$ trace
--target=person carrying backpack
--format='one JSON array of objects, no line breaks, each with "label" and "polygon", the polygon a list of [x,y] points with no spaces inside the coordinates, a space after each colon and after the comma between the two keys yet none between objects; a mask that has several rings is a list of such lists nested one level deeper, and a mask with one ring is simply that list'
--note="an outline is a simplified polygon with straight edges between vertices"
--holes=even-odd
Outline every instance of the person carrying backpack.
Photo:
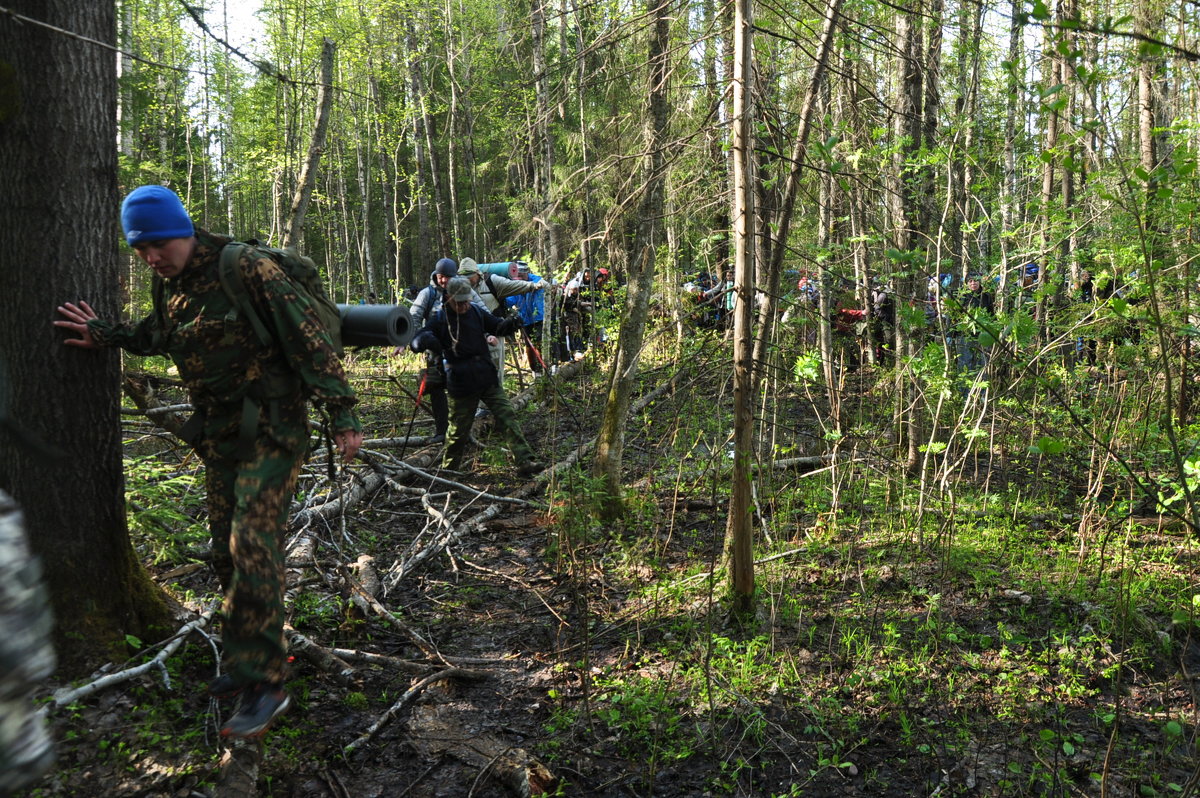
[{"label": "person carrying backpack", "polygon": [[557,291],[558,287],[552,285],[530,270],[529,264],[518,262],[518,280],[528,282],[541,288],[535,292],[507,298],[507,302],[510,307],[515,308],[524,328],[523,338],[526,360],[532,373],[540,373],[545,365],[542,355],[535,342],[540,341],[545,317],[545,299],[546,289]]},{"label": "person carrying backpack", "polygon": [[[441,357],[426,352],[426,366],[421,372],[421,385],[417,396],[428,396],[435,425],[434,443],[441,443],[445,441],[449,423],[449,406],[446,394],[446,376]],[[420,329],[426,321],[443,308],[446,283],[458,274],[458,266],[452,259],[444,257],[438,260],[430,277],[430,283],[417,294],[410,307],[410,315],[414,329]],[[476,293],[471,301],[480,308],[487,309],[482,299]]]},{"label": "person carrying backpack", "polygon": [[[546,285],[481,272],[476,262],[469,258],[463,258],[459,265],[458,276],[468,279],[475,291],[482,299],[488,311],[495,315],[503,316],[507,310],[507,298],[531,294],[544,289]],[[504,337],[497,338],[497,344],[490,348],[490,354],[502,387],[504,382],[504,370],[505,352]]]},{"label": "person carrying backpack", "polygon": [[[289,503],[309,447],[308,400],[316,402],[329,418],[333,439],[344,461],[352,459],[362,443],[362,428],[353,411],[357,400],[331,338],[307,291],[298,287],[271,254],[196,227],[173,190],[151,184],[134,189],[123,201],[121,219],[127,242],[161,280],[162,308],[134,324],[103,321],[85,301],[60,305],[54,325],[76,334],[63,343],[88,349],[116,346],[136,355],[165,355],[172,359],[197,411],[183,433],[204,462],[214,568],[225,596],[222,611],[226,673],[209,684],[214,697],[242,696],[238,710],[220,730],[226,737],[258,737],[291,703],[285,688],[287,654],[283,628],[283,541]],[[237,246],[236,274],[248,300],[239,302],[222,282],[222,251]]]},{"label": "person carrying backpack", "polygon": [[520,474],[531,475],[542,470],[516,419],[514,411],[499,382],[497,373],[489,355],[489,346],[498,337],[508,335],[520,328],[520,318],[501,319],[473,304],[475,294],[467,278],[455,277],[447,282],[445,308],[434,314],[409,344],[414,352],[428,352],[443,359],[446,365],[447,387],[451,402],[451,426],[441,466],[453,470],[460,468],[474,421],[476,408],[481,401],[495,417],[495,427],[508,437]]}]

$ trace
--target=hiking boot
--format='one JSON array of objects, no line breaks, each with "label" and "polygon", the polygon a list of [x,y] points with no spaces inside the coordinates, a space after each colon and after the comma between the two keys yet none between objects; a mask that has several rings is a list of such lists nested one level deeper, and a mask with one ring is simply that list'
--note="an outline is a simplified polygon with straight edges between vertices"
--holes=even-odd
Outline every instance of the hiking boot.
[{"label": "hiking boot", "polygon": [[444,433],[435,433],[435,434],[429,438],[429,444],[435,444],[444,443],[446,438]]},{"label": "hiking boot", "polygon": [[519,464],[517,468],[517,473],[521,476],[527,477],[535,475],[546,469],[546,464],[535,460]]},{"label": "hiking boot", "polygon": [[245,691],[239,711],[221,728],[220,733],[223,737],[256,738],[262,736],[269,728],[273,720],[290,706],[290,696],[280,685],[265,682],[254,685]]},{"label": "hiking boot", "polygon": [[221,700],[232,698],[242,693],[246,685],[237,680],[229,673],[221,675],[209,682],[207,691],[211,697]]}]

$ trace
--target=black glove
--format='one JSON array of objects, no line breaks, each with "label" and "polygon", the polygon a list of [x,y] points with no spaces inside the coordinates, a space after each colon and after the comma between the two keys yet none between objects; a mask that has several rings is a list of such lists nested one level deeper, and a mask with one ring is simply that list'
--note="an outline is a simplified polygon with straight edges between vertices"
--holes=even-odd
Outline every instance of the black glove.
[{"label": "black glove", "polygon": [[515,333],[521,329],[523,325],[520,316],[508,316],[499,323],[496,334],[502,337],[506,337]]},{"label": "black glove", "polygon": [[410,348],[415,352],[429,351],[436,354],[441,352],[442,347],[436,336],[431,332],[427,330],[419,333],[414,337],[410,343]]}]

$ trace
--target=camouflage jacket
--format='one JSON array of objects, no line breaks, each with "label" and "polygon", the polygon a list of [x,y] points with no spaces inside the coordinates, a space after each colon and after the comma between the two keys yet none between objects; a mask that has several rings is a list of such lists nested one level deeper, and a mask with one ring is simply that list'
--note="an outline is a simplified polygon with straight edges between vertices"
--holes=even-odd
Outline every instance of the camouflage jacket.
[{"label": "camouflage jacket", "polygon": [[[307,300],[301,297],[280,267],[271,258],[240,259],[243,281],[259,316],[270,326],[274,342],[263,347],[248,320],[233,312],[233,305],[221,287],[218,273],[220,249],[232,239],[197,229],[197,246],[190,262],[177,277],[166,279],[162,318],[155,312],[135,324],[116,324],[97,319],[87,323],[94,340],[102,346],[116,346],[138,355],[167,355],[174,362],[194,404],[212,418],[235,423],[245,397],[297,400],[306,396],[330,411],[334,431],[362,429],[352,410],[357,400],[332,343]],[[264,385],[286,384],[290,374],[292,390],[263,397],[254,391]]]}]

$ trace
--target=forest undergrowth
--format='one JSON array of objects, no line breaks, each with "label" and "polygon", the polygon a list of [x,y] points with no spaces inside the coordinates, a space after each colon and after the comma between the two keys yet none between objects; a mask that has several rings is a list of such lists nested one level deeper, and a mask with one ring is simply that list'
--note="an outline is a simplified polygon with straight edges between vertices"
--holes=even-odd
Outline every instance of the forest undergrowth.
[{"label": "forest undergrowth", "polygon": [[[413,412],[411,362],[363,356],[352,364],[368,430],[367,456],[331,482],[319,454],[306,472],[289,542],[289,623],[313,648],[297,655],[289,688],[297,702],[263,742],[257,794],[279,796],[499,796],[530,789],[565,796],[1166,796],[1196,794],[1197,554],[1195,540],[1071,430],[1072,417],[1121,428],[1142,394],[1116,368],[1084,367],[1055,376],[1053,396],[1005,392],[1003,379],[931,387],[919,473],[899,468],[887,367],[845,367],[834,400],[790,365],[765,381],[755,498],[757,614],[730,615],[723,554],[730,457],[730,378],[720,339],[699,338],[680,353],[661,335],[643,363],[642,394],[672,379],[672,389],[635,410],[627,431],[628,514],[619,526],[598,523],[587,454],[527,485],[484,424],[471,473],[453,479],[481,492],[437,482],[427,419]],[[217,794],[224,748],[216,731],[231,708],[206,698],[203,685],[216,674],[219,625],[194,632],[158,667],[118,686],[58,705],[46,697],[60,764],[29,795],[204,796]],[[164,431],[130,415],[127,472],[131,530],[148,567],[190,620],[215,603],[197,465]],[[509,375],[526,433],[548,462],[562,462],[595,434],[605,389],[598,351],[568,376]],[[153,658],[161,648],[131,638],[125,669]],[[342,500],[344,513],[322,514],[321,496]],[[160,375],[163,401],[171,401],[170,375]],[[348,667],[331,669],[315,650]]]}]

